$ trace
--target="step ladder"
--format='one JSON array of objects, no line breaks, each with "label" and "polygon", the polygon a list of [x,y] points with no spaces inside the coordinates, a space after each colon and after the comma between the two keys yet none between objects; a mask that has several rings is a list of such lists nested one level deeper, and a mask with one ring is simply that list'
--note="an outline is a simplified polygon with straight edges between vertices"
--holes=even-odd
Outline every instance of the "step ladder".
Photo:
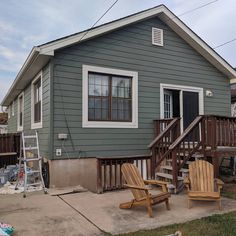
[{"label": "step ladder", "polygon": [[[36,131],[34,135],[25,135],[23,131],[21,134],[21,147],[19,161],[19,166],[17,182],[15,188],[16,190],[18,187],[20,178],[21,178],[23,173],[24,188],[24,192],[23,197],[26,197],[26,192],[29,186],[41,186],[45,194],[47,193],[47,188],[46,190],[45,186],[42,173],[42,157],[40,156],[39,145],[38,136],[38,132]],[[38,174],[37,178],[37,182],[29,183],[28,182],[31,176],[36,174],[37,172]]]}]

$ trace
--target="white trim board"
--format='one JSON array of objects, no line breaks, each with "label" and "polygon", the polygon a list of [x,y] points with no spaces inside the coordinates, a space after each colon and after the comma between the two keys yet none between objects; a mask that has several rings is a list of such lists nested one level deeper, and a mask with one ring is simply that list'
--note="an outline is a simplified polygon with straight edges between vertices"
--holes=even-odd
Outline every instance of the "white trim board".
[{"label": "white trim board", "polygon": [[[17,131],[23,131],[24,123],[24,91],[20,94],[19,95],[17,99]],[[22,125],[21,127],[19,123],[20,119],[19,120],[20,116],[19,118],[20,115],[19,112],[20,108],[19,110],[20,103],[19,105],[19,98],[22,97]]]},{"label": "white trim board", "polygon": [[[42,71],[40,71],[35,77],[31,83],[31,129],[37,129],[42,128],[42,124],[43,112],[42,106],[43,108],[43,92],[42,75]],[[39,78],[41,81],[41,116],[40,120],[42,121],[35,123],[34,120],[34,84]]]},{"label": "white trim board", "polygon": [[[138,72],[123,70],[111,68],[100,67],[87,65],[83,65],[82,68],[82,127],[85,128],[138,128]],[[119,75],[124,76],[128,76],[132,77],[132,122],[126,122],[104,121],[88,121],[88,73],[90,72],[95,72],[109,74]]]}]

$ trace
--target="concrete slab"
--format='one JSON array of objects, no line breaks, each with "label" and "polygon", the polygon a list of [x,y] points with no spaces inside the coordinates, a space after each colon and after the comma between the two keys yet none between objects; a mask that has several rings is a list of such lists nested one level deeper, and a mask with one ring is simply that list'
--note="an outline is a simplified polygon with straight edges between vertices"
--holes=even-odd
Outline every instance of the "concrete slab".
[{"label": "concrete slab", "polygon": [[129,190],[122,190],[124,191],[110,192],[102,194],[94,194],[90,192],[86,192],[77,194],[61,196],[66,202],[70,204],[105,232],[116,234],[131,232],[146,229],[158,228],[158,227],[176,223],[180,223],[207,216],[218,213],[223,213],[236,210],[236,201],[234,200],[223,198],[222,203],[222,211],[219,211],[216,203],[212,202],[193,202],[191,210],[187,208],[187,199],[185,194],[172,195],[170,202],[171,210],[167,211],[164,203],[155,206],[153,210],[154,218],[149,218],[146,209],[143,207],[138,207],[128,210],[123,210],[118,207],[120,203],[125,202],[133,198]]},{"label": "concrete slab", "polygon": [[[59,198],[55,196],[46,195],[40,192],[27,194],[27,198],[23,198],[22,194],[8,195],[0,195],[0,222],[8,223],[14,226],[16,230],[16,235],[44,236],[55,235],[60,236],[71,235],[75,236],[82,235],[101,235],[101,232],[97,228]],[[80,198],[79,193],[75,196]]]}]

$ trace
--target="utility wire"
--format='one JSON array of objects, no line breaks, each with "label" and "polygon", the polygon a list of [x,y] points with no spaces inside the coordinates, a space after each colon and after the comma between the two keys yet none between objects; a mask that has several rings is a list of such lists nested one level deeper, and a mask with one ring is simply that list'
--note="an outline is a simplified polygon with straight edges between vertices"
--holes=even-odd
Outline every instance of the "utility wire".
[{"label": "utility wire", "polygon": [[216,49],[228,44],[233,42],[236,41],[236,38],[233,39],[228,41],[213,48],[214,49]]},{"label": "utility wire", "polygon": [[209,2],[200,6],[190,10],[182,13],[179,15],[177,16],[179,17],[187,14],[199,9],[203,8],[216,2],[220,0],[215,0],[210,2]]},{"label": "utility wire", "polygon": [[104,16],[110,11],[119,0],[116,0],[103,14],[89,29],[85,32],[79,40],[78,42],[80,42],[89,32]]}]

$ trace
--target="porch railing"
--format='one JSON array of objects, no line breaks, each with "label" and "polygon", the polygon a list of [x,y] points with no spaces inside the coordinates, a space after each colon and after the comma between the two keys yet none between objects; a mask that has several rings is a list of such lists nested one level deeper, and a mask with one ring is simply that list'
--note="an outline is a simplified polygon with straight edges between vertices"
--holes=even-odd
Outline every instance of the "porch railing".
[{"label": "porch railing", "polygon": [[[149,144],[148,148],[151,149],[152,156],[151,160],[152,162],[152,166],[159,166],[159,165],[163,159],[164,155],[166,158],[166,154],[169,150],[169,146],[179,137],[180,133],[180,118],[175,118],[173,119],[165,119],[163,123],[159,119],[157,123],[158,128],[157,129],[159,133],[159,135]],[[155,176],[155,168],[153,168],[152,171],[152,178],[156,177]],[[163,126],[163,130],[160,129],[161,126]]]},{"label": "porch railing", "polygon": [[106,191],[116,190],[124,188],[124,182],[121,170],[121,167],[123,163],[132,163],[136,165],[140,171],[141,174],[144,179],[151,179],[151,174],[153,166],[151,164],[151,155],[137,155],[139,156],[135,156],[113,157],[98,157],[97,160],[97,192],[102,194],[105,190]]},{"label": "porch railing", "polygon": [[[156,169],[166,159],[171,159],[172,163],[172,169],[173,183],[177,188],[178,182],[178,174],[180,170],[193,155],[198,152],[205,157],[206,155],[206,151],[212,150],[215,151],[218,146],[227,146],[229,147],[236,146],[236,117],[229,117],[213,115],[203,115],[195,118],[195,120],[185,129],[183,133],[178,136],[169,146],[167,151],[159,158],[155,164]],[[155,139],[158,140],[168,132],[168,129],[171,129],[171,125],[173,125],[173,120],[160,135]],[[158,143],[161,145],[163,143]]]}]

